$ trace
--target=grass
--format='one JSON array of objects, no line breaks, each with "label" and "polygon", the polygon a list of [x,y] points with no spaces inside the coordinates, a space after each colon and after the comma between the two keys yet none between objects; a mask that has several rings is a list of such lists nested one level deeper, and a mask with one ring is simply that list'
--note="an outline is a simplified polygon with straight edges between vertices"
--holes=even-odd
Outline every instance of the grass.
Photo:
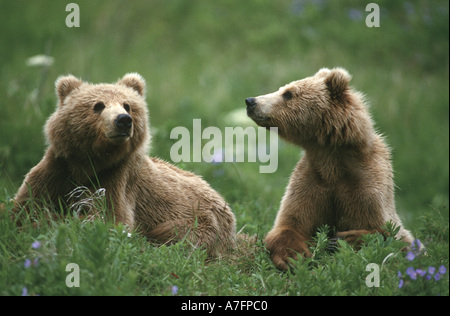
[{"label": "grass", "polygon": [[[63,222],[45,224],[35,229],[31,224],[19,232],[13,221],[2,214],[0,240],[7,240],[0,249],[0,295],[218,295],[437,295],[448,295],[448,271],[443,271],[435,280],[436,270],[428,281],[425,277],[407,275],[408,269],[428,271],[429,267],[448,268],[448,225],[429,217],[420,220],[436,227],[434,232],[419,236],[426,246],[427,254],[418,254],[411,262],[405,252],[398,251],[404,244],[392,238],[383,239],[380,235],[367,236],[363,248],[356,252],[348,243],[340,241],[334,252],[330,251],[326,227],[319,231],[311,245],[312,258],[298,260],[291,271],[286,273],[280,272],[273,266],[261,241],[257,236],[239,235],[237,249],[219,259],[208,259],[204,250],[194,248],[185,241],[169,247],[152,245],[135,233],[129,234],[123,226],[116,226],[98,219],[88,223],[76,217],[69,217]],[[380,287],[367,287],[366,280],[372,271],[366,267],[370,262],[379,265]],[[72,271],[66,266],[75,262],[79,267],[79,287],[67,287],[66,283]]]},{"label": "grass", "polygon": [[[235,252],[219,260],[208,261],[203,251],[182,243],[169,247],[151,245],[137,234],[122,234],[123,229],[101,221],[87,222],[71,217],[64,221],[20,231],[4,213],[0,221],[0,295],[21,295],[26,287],[27,295],[80,294],[134,295],[171,295],[175,285],[179,295],[448,295],[448,272],[439,280],[411,279],[405,270],[444,266],[448,269],[449,174],[448,1],[377,1],[381,9],[380,28],[367,28],[365,24],[365,2],[348,0],[334,1],[294,0],[268,1],[137,1],[76,1],[80,7],[81,28],[66,28],[65,2],[51,3],[0,0],[0,43],[0,76],[1,105],[0,128],[0,204],[14,196],[26,173],[41,159],[46,144],[41,129],[56,105],[53,82],[59,75],[69,73],[93,82],[113,82],[128,72],[137,71],[146,78],[153,138],[151,154],[170,161],[171,129],[182,125],[191,130],[193,118],[202,118],[202,126],[255,126],[249,121],[237,121],[229,114],[245,107],[244,98],[274,91],[283,84],[315,73],[320,67],[346,67],[353,76],[352,84],[367,95],[378,130],[384,134],[393,150],[397,209],[406,226],[427,246],[427,253],[409,262],[395,241],[383,241],[372,235],[361,251],[355,252],[345,243],[334,254],[319,246],[325,244],[325,236],[319,234],[315,244],[317,256],[299,261],[292,272],[282,274],[273,267],[261,241],[271,227],[290,174],[301,154],[298,148],[280,141],[278,170],[272,174],[260,174],[257,163],[183,163],[178,165],[203,176],[230,203],[237,218],[237,227],[250,242],[242,241]],[[67,263],[79,264],[81,288],[68,288],[65,284]],[[377,263],[380,267],[380,287],[366,287],[367,263]],[[37,54],[48,54],[55,59],[50,67],[28,67],[25,60]],[[399,288],[398,270],[403,274],[404,286]],[[31,246],[37,240],[41,245],[37,250]]]}]

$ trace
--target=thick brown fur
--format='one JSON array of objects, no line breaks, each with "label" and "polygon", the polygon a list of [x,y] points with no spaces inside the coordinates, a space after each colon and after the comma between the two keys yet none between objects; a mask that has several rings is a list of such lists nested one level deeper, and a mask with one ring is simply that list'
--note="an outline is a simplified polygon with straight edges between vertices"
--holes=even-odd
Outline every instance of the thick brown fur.
[{"label": "thick brown fur", "polygon": [[278,132],[281,137],[303,148],[305,152],[292,174],[273,227],[265,239],[266,245],[276,266],[285,271],[289,266],[289,258],[294,258],[299,254],[309,256],[307,244],[319,226],[326,224],[338,231],[337,236],[349,241],[354,241],[364,234],[380,232],[385,224],[390,221],[401,228],[397,237],[408,243],[412,243],[412,234],[404,229],[395,209],[393,173],[391,165],[390,151],[382,137],[375,131],[373,123],[362,95],[349,86],[351,77],[347,71],[341,68],[328,69],[324,68],[317,72],[314,76],[290,83],[273,93],[246,100],[248,115],[258,124],[265,127],[278,126]]},{"label": "thick brown fur", "polygon": [[132,228],[136,228],[147,237],[160,243],[165,243],[186,238],[195,245],[206,247],[209,255],[220,254],[232,245],[235,232],[235,218],[225,200],[202,179],[192,173],[177,168],[159,159],[148,157],[150,137],[147,105],[145,101],[145,81],[139,74],[131,73],[126,75],[115,84],[90,84],[82,81],[71,75],[58,78],[55,84],[59,102],[57,109],[47,121],[45,128],[48,143],[48,147],[42,160],[27,174],[23,183],[15,197],[15,212],[32,204],[52,208],[56,213],[60,205],[71,206],[75,202],[71,193],[75,188],[86,187],[92,192],[104,187],[109,217]]}]

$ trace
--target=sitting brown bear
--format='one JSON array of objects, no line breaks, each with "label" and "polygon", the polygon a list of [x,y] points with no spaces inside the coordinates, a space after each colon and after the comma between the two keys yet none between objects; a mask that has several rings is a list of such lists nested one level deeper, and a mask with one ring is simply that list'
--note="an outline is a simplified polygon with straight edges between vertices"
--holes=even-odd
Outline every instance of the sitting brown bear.
[{"label": "sitting brown bear", "polygon": [[102,187],[105,191],[108,215],[116,221],[137,229],[151,239],[163,243],[187,237],[194,245],[206,246],[209,255],[216,255],[232,245],[235,232],[235,218],[228,205],[221,196],[199,177],[160,160],[147,156],[150,140],[147,105],[145,101],[145,81],[139,74],[134,73],[126,75],[115,84],[91,84],[83,82],[71,75],[58,78],[56,82],[56,91],[59,98],[58,106],[45,125],[48,147],[42,160],[27,174],[23,183],[14,199],[16,212],[22,208],[29,209],[31,204],[55,210],[61,205],[69,206],[74,204],[72,191],[79,187],[87,187],[92,193]]},{"label": "sitting brown bear", "polygon": [[289,265],[289,258],[295,258],[298,253],[310,256],[307,244],[319,226],[326,224],[338,231],[337,236],[349,241],[355,241],[363,234],[380,232],[388,220],[401,227],[397,237],[410,244],[413,239],[411,233],[404,229],[395,209],[393,177],[389,150],[382,137],[375,131],[372,120],[364,103],[363,96],[348,85],[351,77],[346,70],[339,68],[319,70],[314,76],[290,83],[273,93],[246,99],[248,115],[259,125],[265,127],[278,127],[278,132],[281,137],[303,148],[305,153],[293,172],[276,218],[274,226],[265,239],[267,247],[276,266],[285,271]]}]

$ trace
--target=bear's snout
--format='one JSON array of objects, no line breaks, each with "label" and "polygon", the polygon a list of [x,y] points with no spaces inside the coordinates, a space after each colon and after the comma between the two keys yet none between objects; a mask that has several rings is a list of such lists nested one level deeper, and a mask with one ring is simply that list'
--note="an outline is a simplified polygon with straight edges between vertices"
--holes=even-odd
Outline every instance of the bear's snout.
[{"label": "bear's snout", "polygon": [[252,110],[256,105],[256,98],[250,97],[248,98],[246,98],[245,102],[247,106],[248,111],[249,110]]},{"label": "bear's snout", "polygon": [[114,122],[116,127],[121,131],[123,132],[127,132],[131,129],[132,125],[132,119],[130,115],[126,114],[119,114],[115,120]]}]

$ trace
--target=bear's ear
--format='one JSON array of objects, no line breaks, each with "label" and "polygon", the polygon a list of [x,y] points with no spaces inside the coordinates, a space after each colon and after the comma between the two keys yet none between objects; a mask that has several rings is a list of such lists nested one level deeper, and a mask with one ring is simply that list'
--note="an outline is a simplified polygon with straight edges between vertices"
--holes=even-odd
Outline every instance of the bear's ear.
[{"label": "bear's ear", "polygon": [[330,69],[326,68],[322,68],[314,75],[317,77],[325,77],[331,73]]},{"label": "bear's ear", "polygon": [[144,96],[145,94],[145,89],[146,85],[145,81],[143,77],[137,73],[128,73],[121,79],[116,83],[123,85],[124,85],[131,88],[137,92],[140,94],[138,95]]},{"label": "bear's ear", "polygon": [[344,92],[348,89],[349,83],[351,79],[351,75],[345,69],[341,68],[334,68],[325,76],[325,83],[332,99],[340,99],[344,96]]},{"label": "bear's ear", "polygon": [[61,76],[55,81],[56,92],[61,102],[61,104],[68,95],[75,89],[79,87],[82,83],[82,81],[72,75],[69,75],[65,76]]}]

